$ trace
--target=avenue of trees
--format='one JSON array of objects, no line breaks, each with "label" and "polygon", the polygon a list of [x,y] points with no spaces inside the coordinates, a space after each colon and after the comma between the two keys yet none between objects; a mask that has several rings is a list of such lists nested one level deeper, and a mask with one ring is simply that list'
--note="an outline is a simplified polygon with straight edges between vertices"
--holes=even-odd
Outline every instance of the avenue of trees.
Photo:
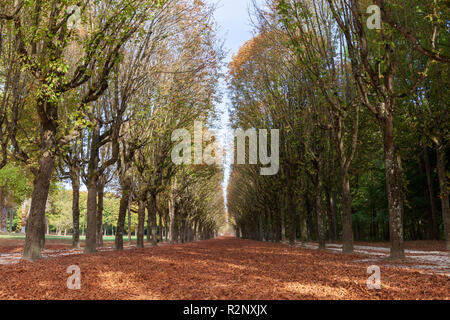
[{"label": "avenue of trees", "polygon": [[172,242],[182,242],[214,237],[226,220],[222,190],[222,168],[218,166],[175,166],[171,160],[172,132],[179,128],[192,128],[195,120],[213,123],[215,115],[214,105],[218,98],[217,88],[223,52],[217,38],[212,16],[213,8],[198,0],[2,0],[0,4],[0,215],[10,214],[9,231],[26,231],[23,259],[38,260],[45,245],[45,235],[50,228],[58,233],[70,232],[73,236],[73,247],[80,247],[80,230],[86,237],[84,251],[88,253],[103,245],[103,234],[115,234],[115,249],[123,249],[123,237],[133,228],[137,238],[137,246],[143,248],[145,240],[155,245],[163,236]]},{"label": "avenue of trees", "polygon": [[[103,245],[104,235],[114,235],[116,250],[124,248],[124,237],[135,235],[140,249],[146,241],[156,246],[159,241],[184,242],[215,237],[227,221],[222,188],[223,166],[175,165],[171,157],[175,144],[172,133],[179,128],[194,132],[194,122],[216,123],[223,52],[212,17],[214,8],[199,0],[2,0],[0,4],[0,232],[26,232],[23,259],[40,259],[47,233],[71,234],[73,248],[80,248],[80,237],[85,237],[84,252],[91,253]],[[263,6],[253,5],[252,17],[256,35],[244,45],[230,63],[227,77],[233,128],[280,129],[280,170],[276,176],[262,176],[259,165],[234,165],[227,194],[229,217],[238,237],[268,241],[318,241],[321,250],[328,242],[342,240],[344,253],[354,252],[354,241],[390,241],[392,258],[404,258],[404,240],[444,240],[450,250],[449,157],[450,7],[446,0],[266,0]]]},{"label": "avenue of trees", "polygon": [[[249,128],[280,129],[280,173],[275,176],[260,176],[258,167],[250,165],[234,165],[228,193],[229,209],[239,237],[270,241],[317,241],[323,250],[327,241],[343,240],[343,252],[353,252],[353,241],[391,241],[391,258],[404,258],[404,240],[442,239],[450,247],[449,173],[447,164],[449,136],[450,8],[446,0],[372,0],[267,0],[264,6],[255,6],[252,15],[256,35],[242,47],[231,63],[228,78],[235,127]],[[378,8],[381,25],[376,29]]]}]

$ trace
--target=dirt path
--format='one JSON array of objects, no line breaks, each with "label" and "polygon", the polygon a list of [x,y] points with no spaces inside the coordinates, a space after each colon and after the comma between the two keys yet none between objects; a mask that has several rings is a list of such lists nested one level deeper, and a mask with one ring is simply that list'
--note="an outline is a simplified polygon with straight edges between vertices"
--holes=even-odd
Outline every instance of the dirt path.
[{"label": "dirt path", "polygon": [[[441,274],[450,277],[450,252],[433,250],[405,250],[406,259],[402,261],[394,263],[388,260],[390,249],[384,247],[369,245],[355,245],[354,249],[355,253],[367,256],[366,258],[355,260],[354,263],[364,262],[371,263],[375,265],[380,264],[387,266],[391,265],[396,267],[408,269],[421,270],[421,272],[431,274]],[[326,249],[336,253],[342,253],[342,244],[326,244]],[[318,245],[315,243],[307,243],[304,247],[310,249],[318,249]],[[300,243],[296,247],[302,247]]]},{"label": "dirt path", "polygon": [[[450,299],[450,277],[438,274],[424,274],[422,269],[407,269],[380,264],[382,290],[368,290],[366,283],[368,278],[367,269],[374,261],[364,262],[367,256],[362,254],[346,255],[303,248],[290,248],[282,244],[262,243],[231,238],[219,239],[179,245],[164,245],[156,248],[130,249],[122,252],[106,251],[88,255],[72,254],[54,257],[33,263],[22,261],[6,265],[0,265],[0,299],[197,299],[374,299]],[[81,272],[81,290],[69,290],[66,286],[68,275],[65,270],[72,265],[79,265]]]}]

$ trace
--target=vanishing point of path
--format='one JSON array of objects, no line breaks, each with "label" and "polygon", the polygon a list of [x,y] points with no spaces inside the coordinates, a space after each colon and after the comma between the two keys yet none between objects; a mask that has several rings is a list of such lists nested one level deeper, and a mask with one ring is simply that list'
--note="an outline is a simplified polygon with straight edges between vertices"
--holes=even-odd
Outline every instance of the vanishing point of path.
[{"label": "vanishing point of path", "polygon": [[[393,262],[380,259],[382,289],[370,291],[367,287],[367,268],[376,263],[363,261],[366,256],[360,254],[346,255],[329,250],[321,251],[308,248],[291,248],[283,244],[265,243],[225,237],[218,239],[178,245],[163,245],[153,248],[123,250],[122,252],[104,251],[94,254],[71,254],[41,260],[33,263],[22,261],[16,264],[0,265],[0,299],[191,299],[195,300],[218,299],[244,300],[287,299],[450,299],[450,277],[439,274],[425,273],[418,269],[393,266]],[[81,272],[81,290],[69,290],[66,285],[69,275],[65,272],[70,265],[79,265]],[[408,264],[407,260],[398,264]]]}]

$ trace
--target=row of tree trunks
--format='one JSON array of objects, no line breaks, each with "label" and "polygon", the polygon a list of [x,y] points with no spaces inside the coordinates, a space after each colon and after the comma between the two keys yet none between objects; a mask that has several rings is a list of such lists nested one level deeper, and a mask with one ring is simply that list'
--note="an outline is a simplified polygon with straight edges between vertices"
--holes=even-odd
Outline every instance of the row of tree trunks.
[{"label": "row of tree trunks", "polygon": [[151,242],[153,246],[157,246],[158,239],[157,238],[157,196],[155,192],[151,192],[148,199],[148,220],[150,224],[148,224],[147,234],[151,234]]},{"label": "row of tree trunks", "polygon": [[450,251],[450,214],[449,195],[449,191],[447,179],[446,164],[445,152],[445,148],[441,143],[437,147],[437,169],[439,178],[441,195],[440,196],[441,200],[442,214],[444,226],[444,232],[446,243],[446,249]]}]

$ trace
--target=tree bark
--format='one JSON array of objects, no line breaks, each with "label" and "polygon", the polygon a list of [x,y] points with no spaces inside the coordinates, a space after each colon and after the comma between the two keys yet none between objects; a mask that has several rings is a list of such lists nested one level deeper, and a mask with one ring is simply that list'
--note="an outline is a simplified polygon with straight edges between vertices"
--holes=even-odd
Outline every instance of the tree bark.
[{"label": "tree bark", "polygon": [[4,232],[2,231],[6,230],[6,226],[7,225],[3,226],[4,216],[6,212],[5,199],[5,195],[4,188],[2,187],[0,187],[0,232]]},{"label": "tree bark", "polygon": [[287,206],[289,217],[289,244],[294,247],[296,240],[296,228],[295,207],[293,189],[293,183],[290,178],[288,178],[287,199]]},{"label": "tree bark", "polygon": [[437,211],[435,203],[434,190],[431,173],[431,168],[430,161],[428,153],[428,148],[426,147],[425,146],[424,150],[425,170],[427,178],[428,190],[431,212],[431,221],[428,222],[432,225],[431,229],[432,233],[431,233],[433,241],[434,240],[438,240],[439,238],[439,233],[437,221]]},{"label": "tree bark", "polygon": [[103,183],[99,182],[97,186],[97,195],[98,199],[97,206],[97,223],[96,227],[97,231],[97,247],[103,247],[104,244],[103,239],[103,222],[104,200],[104,188],[105,188]]},{"label": "tree bark", "polygon": [[[427,207],[427,217],[428,223],[427,227],[428,235],[428,239],[433,240],[434,238],[433,231],[433,227],[434,221],[432,212],[431,207],[431,200],[429,199],[430,195],[429,191],[429,187],[426,186],[425,183],[422,183],[423,191],[424,198],[428,199],[430,201],[430,205],[428,206]],[[420,176],[423,177],[427,178],[425,171],[424,165],[422,159],[421,160],[422,155],[419,155],[418,160],[418,167]]]},{"label": "tree bark", "polygon": [[315,191],[316,214],[317,216],[317,228],[319,248],[320,250],[324,250],[326,248],[325,243],[325,238],[324,217],[322,201],[322,180],[320,171],[318,169]]},{"label": "tree bark", "polygon": [[284,242],[286,241],[286,208],[287,210],[286,202],[285,193],[283,193],[280,195],[281,199],[280,217],[281,219],[281,241]]},{"label": "tree bark", "polygon": [[152,225],[151,221],[150,212],[147,217],[147,231],[146,240],[149,244],[152,241],[151,236],[151,225]]},{"label": "tree bark", "polygon": [[9,233],[12,233],[12,229],[14,217],[14,211],[12,210],[10,210],[10,218],[9,229]]},{"label": "tree bark", "polygon": [[258,216],[258,241],[263,241],[264,237],[263,236],[263,218],[261,212]]},{"label": "tree bark", "polygon": [[117,225],[115,237],[115,250],[123,250],[123,240],[125,220],[131,191],[131,178],[126,176],[121,184],[122,196],[120,202],[119,212]]},{"label": "tree bark", "polygon": [[97,242],[97,181],[96,176],[90,176],[88,182],[88,187],[87,185],[88,190],[87,207],[87,218],[86,237],[84,253],[91,253],[96,252]]},{"label": "tree bark", "polygon": [[79,241],[80,235],[80,209],[79,205],[80,195],[80,185],[79,176],[72,176],[72,187],[73,193],[72,206],[73,224],[72,247],[73,248],[80,248],[80,239]]},{"label": "tree bark", "polygon": [[354,250],[354,239],[352,226],[351,205],[352,200],[351,199],[349,178],[347,173],[343,173],[342,176],[342,217],[343,239],[343,253],[352,253]]},{"label": "tree bark", "polygon": [[153,246],[157,246],[158,239],[157,238],[157,211],[156,194],[155,192],[151,192],[148,201],[148,215],[149,215],[148,219],[150,223],[150,226],[148,223],[149,233],[151,229],[151,242]]},{"label": "tree bark", "polygon": [[336,195],[336,191],[334,191],[331,193],[331,197],[330,199],[332,208],[333,220],[334,224],[333,224],[335,239],[334,237],[334,241],[337,241],[339,237],[338,226],[338,221],[337,204],[336,200],[337,196]]},{"label": "tree bark", "polygon": [[127,210],[128,216],[128,244],[130,247],[132,242],[131,239],[131,207],[132,195],[130,194],[128,202],[128,206]]},{"label": "tree bark", "polygon": [[445,150],[444,146],[441,144],[437,146],[437,169],[439,178],[441,195],[440,196],[441,200],[442,214],[444,226],[444,231],[446,243],[446,249],[450,251],[450,214],[449,197],[446,167]]},{"label": "tree bark", "polygon": [[[381,124],[383,132],[384,151],[385,161],[385,167],[387,190],[389,216],[390,238],[391,245],[390,250],[390,259],[402,259],[405,257],[404,248],[403,221],[403,214],[404,210],[403,205],[403,189],[402,178],[401,159],[396,153],[396,149],[394,139],[394,122],[393,116],[388,110],[388,114],[382,119]],[[392,109],[388,106],[385,106],[387,110]]]},{"label": "tree bark", "polygon": [[34,179],[30,213],[27,222],[27,230],[23,254],[23,259],[33,261],[41,258],[41,251],[43,248],[42,233],[45,232],[45,212],[50,186],[50,181],[54,168],[54,155],[49,151],[50,147],[48,147],[39,160],[39,168]]},{"label": "tree bark", "polygon": [[139,199],[138,218],[137,240],[137,248],[144,248],[144,239],[145,219],[145,201],[141,199]]},{"label": "tree bark", "polygon": [[100,159],[99,153],[100,131],[100,124],[97,123],[92,133],[90,152],[90,156],[88,166],[87,187],[88,191],[87,208],[87,214],[86,237],[84,253],[89,253],[96,252],[97,240],[97,186],[99,178],[98,171],[98,166]]},{"label": "tree bark", "polygon": [[300,205],[300,230],[300,237],[302,246],[304,246],[306,243],[308,239],[308,237],[307,232],[308,234],[307,225],[307,214],[304,207],[304,201],[302,197],[300,200],[300,201],[302,205]]},{"label": "tree bark", "polygon": [[175,202],[174,197],[172,192],[171,192],[169,201],[168,205],[169,213],[169,221],[170,219],[169,226],[169,241],[171,244],[175,243],[175,231],[176,233],[175,228]]},{"label": "tree bark", "polygon": [[327,212],[327,222],[328,238],[329,242],[333,242],[335,238],[334,222],[334,218],[332,206],[331,195],[331,188],[328,186],[326,189]]}]

